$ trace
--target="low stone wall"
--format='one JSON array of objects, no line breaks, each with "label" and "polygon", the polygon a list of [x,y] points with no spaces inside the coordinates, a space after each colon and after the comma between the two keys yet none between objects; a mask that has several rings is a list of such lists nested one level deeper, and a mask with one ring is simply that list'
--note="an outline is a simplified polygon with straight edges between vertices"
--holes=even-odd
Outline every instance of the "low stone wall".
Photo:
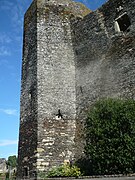
[{"label": "low stone wall", "polygon": [[123,175],[122,174],[118,175],[110,175],[96,176],[85,176],[76,178],[72,177],[58,178],[48,178],[44,179],[42,178],[38,179],[40,178],[36,179],[32,178],[28,179],[18,179],[21,180],[77,180],[75,179],[82,180],[135,180],[135,174],[131,174],[126,176],[127,175]]},{"label": "low stone wall", "polygon": [[[130,177],[132,176],[123,176],[121,177],[99,177],[93,178],[95,177],[91,178],[93,177],[86,177],[85,179],[85,177],[81,179],[79,177],[79,180],[135,180],[135,176]],[[63,178],[65,179],[61,178],[55,178],[52,180],[66,180],[68,179],[72,180],[70,179],[74,180],[76,179],[70,178],[72,179],[68,178]]]}]

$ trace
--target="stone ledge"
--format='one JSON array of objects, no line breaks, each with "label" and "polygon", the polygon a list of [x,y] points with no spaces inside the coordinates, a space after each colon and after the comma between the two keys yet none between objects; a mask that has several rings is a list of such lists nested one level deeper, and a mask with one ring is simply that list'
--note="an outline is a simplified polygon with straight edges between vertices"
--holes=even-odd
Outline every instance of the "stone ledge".
[{"label": "stone ledge", "polygon": [[135,180],[135,174],[132,174],[127,176],[123,175],[111,175],[97,176],[85,176],[77,178],[72,177],[62,178],[50,178],[42,179],[44,178],[37,179],[33,178],[27,179],[17,179],[20,180],[69,180],[67,179],[72,180],[77,180],[75,179],[84,180]]},{"label": "stone ledge", "polygon": [[76,178],[74,177],[65,177],[61,178],[63,177],[53,178],[44,178],[46,179],[42,178],[40,178],[34,179],[36,178],[21,179],[16,179],[19,180],[77,180],[75,179],[84,180],[135,180],[135,172],[134,174],[122,175],[124,174],[114,175],[107,175],[91,176],[84,176]]}]

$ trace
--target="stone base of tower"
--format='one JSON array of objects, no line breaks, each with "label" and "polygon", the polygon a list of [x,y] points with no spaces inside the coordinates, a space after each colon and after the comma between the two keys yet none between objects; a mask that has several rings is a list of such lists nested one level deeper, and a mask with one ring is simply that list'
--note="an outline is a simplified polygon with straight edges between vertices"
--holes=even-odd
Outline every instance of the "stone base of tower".
[{"label": "stone base of tower", "polygon": [[76,125],[76,121],[74,120],[65,120],[58,117],[58,119],[56,116],[56,119],[50,120],[44,120],[43,122],[39,127],[39,133],[37,149],[36,158],[37,156],[37,172],[39,172],[48,171],[50,168],[58,166],[64,163],[69,163],[73,161],[74,161],[75,153],[75,137]]},{"label": "stone base of tower", "polygon": [[[37,146],[34,151],[32,156],[31,157],[27,156],[27,149],[25,149],[25,153],[21,153],[21,159],[19,156],[18,165],[18,171],[17,178],[18,180],[23,179],[37,179],[38,175],[42,172],[46,173],[50,169],[54,167],[56,167],[65,163],[73,163],[75,160],[75,148],[76,150],[75,144],[76,124],[76,120],[69,120],[58,117],[54,118],[56,119],[48,120],[50,119],[43,120],[38,124],[37,137]],[[22,144],[26,147],[27,142],[25,140]]]}]

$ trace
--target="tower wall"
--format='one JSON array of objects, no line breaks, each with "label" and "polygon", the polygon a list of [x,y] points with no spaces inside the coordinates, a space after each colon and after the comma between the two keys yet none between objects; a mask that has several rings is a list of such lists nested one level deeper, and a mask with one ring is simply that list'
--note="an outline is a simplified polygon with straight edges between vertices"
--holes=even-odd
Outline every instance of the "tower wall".
[{"label": "tower wall", "polygon": [[43,1],[35,0],[25,14],[24,31],[24,49],[23,56],[22,79],[21,102],[21,112],[18,159],[18,179],[24,178],[26,176],[32,178],[42,171],[47,171],[49,168],[74,160],[75,149],[76,109],[75,72],[74,51],[73,51],[71,35],[70,22],[69,17],[70,9],[65,10],[65,6],[69,5],[70,0],[65,3],[65,0],[53,1]]},{"label": "tower wall", "polygon": [[[135,70],[134,72],[135,64],[135,48],[134,50],[135,42],[135,10],[134,12],[135,5],[134,1],[130,0],[118,0],[112,1],[110,0],[104,5],[99,9],[94,12],[92,12],[79,21],[72,21],[72,37],[74,50],[75,54],[76,64],[76,106],[77,120],[78,118],[77,124],[76,145],[78,150],[76,156],[79,158],[84,149],[83,145],[85,141],[84,136],[84,131],[83,126],[88,110],[95,101],[102,98],[110,97],[127,98],[131,98],[135,99]],[[117,32],[115,28],[115,23],[117,19],[122,17],[124,13],[127,14],[130,20],[131,25],[124,31]]]},{"label": "tower wall", "polygon": [[[105,97],[135,98],[135,70],[134,72],[135,60],[135,18],[135,3],[131,0],[110,0],[104,5],[96,11],[88,14],[89,11],[82,6],[74,3],[69,0],[52,0],[48,1],[40,0],[35,0],[25,15],[24,49],[23,56],[21,104],[21,114],[20,129],[18,178],[23,177],[23,168],[26,172],[26,166],[29,172],[29,177],[33,177],[37,173],[41,171],[46,171],[50,168],[61,164],[65,162],[73,161],[82,155],[85,140],[83,137],[84,131],[83,127],[87,112],[91,105],[98,99]],[[79,16],[84,13],[85,16]],[[125,29],[128,24],[130,26]]]},{"label": "tower wall", "polygon": [[17,176],[19,180],[23,177],[28,176],[35,176],[36,170],[36,164],[37,160],[35,156],[37,148],[37,25],[36,6],[36,2],[35,0],[25,15],[24,26],[24,32],[23,53],[23,58],[22,71],[21,92],[21,99],[20,120],[20,125],[19,140],[18,159],[18,163]]},{"label": "tower wall", "polygon": [[74,159],[74,155],[75,141],[74,143],[76,124],[75,125],[76,111],[76,106],[75,77],[75,70],[74,53],[72,45],[71,32],[69,18],[68,16],[64,14],[64,7],[62,3],[60,7],[56,2],[52,6],[50,3],[42,5],[40,4],[38,5],[37,30],[37,44],[38,42],[37,51],[37,87],[38,95],[37,93],[38,103],[38,141],[37,152],[38,150],[37,168],[39,171],[43,171],[49,168]]},{"label": "tower wall", "polygon": [[[76,60],[76,96],[77,116],[80,117],[87,108],[96,100],[103,97],[123,97],[129,98],[134,97],[134,90],[131,88],[130,83],[134,84],[134,74],[135,76],[134,67],[134,45],[135,39],[134,35],[135,19],[134,20],[135,13],[134,9],[135,3],[131,0],[130,1],[126,0],[112,1],[110,0],[104,5],[99,9],[91,13],[86,16],[81,20],[76,23],[73,20],[72,27],[72,34],[73,44]],[[131,25],[127,29],[126,31],[117,32],[115,29],[115,20],[122,16],[123,14],[127,14],[130,20]]]}]

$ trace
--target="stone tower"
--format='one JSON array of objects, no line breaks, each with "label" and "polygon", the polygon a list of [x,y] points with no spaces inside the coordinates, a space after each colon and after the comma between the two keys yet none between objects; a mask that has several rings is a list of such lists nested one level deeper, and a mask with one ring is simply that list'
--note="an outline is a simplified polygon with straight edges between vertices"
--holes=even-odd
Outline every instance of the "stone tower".
[{"label": "stone tower", "polygon": [[108,97],[123,98],[130,98],[135,99],[135,8],[135,0],[110,0],[100,8],[91,13],[84,5],[68,0],[34,0],[30,7],[25,14],[24,27],[24,43],[23,54],[21,98],[20,132],[19,141],[18,166],[18,179],[26,177],[31,178],[37,176],[38,172],[45,171],[54,166],[77,159],[82,152],[83,148],[83,125],[88,109],[97,99]]},{"label": "stone tower", "polygon": [[23,57],[22,72],[21,103],[20,128],[18,159],[18,179],[25,177],[32,177],[36,176],[38,172],[47,170],[51,167],[61,164],[65,162],[73,161],[75,156],[75,142],[76,120],[76,101],[75,78],[75,58],[72,43],[70,20],[74,18],[80,18],[81,14],[87,14],[89,10],[79,3],[75,3],[69,0],[34,0],[30,7],[25,14],[24,27]]}]

